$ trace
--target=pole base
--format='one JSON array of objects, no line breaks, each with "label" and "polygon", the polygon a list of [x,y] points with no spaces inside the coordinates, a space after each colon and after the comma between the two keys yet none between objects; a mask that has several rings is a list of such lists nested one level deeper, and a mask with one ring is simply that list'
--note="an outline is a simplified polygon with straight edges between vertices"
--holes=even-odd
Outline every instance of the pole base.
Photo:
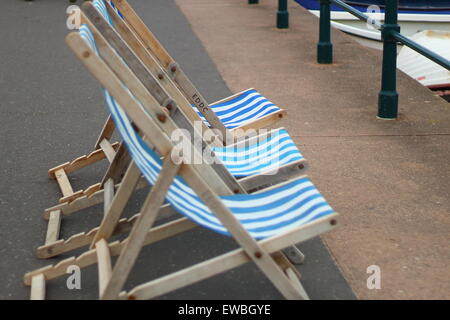
[{"label": "pole base", "polygon": [[381,91],[379,95],[378,116],[378,118],[383,119],[396,119],[398,115],[398,93],[394,91]]},{"label": "pole base", "polygon": [[333,46],[331,42],[319,42],[317,46],[317,62],[320,64],[332,64],[333,62]]},{"label": "pole base", "polygon": [[284,29],[289,28],[289,13],[286,11],[277,11],[277,28],[280,29]]}]

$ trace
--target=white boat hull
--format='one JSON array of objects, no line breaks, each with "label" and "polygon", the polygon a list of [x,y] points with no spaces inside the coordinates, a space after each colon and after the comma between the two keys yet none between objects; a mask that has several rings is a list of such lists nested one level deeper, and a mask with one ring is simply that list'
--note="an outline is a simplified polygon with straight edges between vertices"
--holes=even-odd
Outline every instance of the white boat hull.
[{"label": "white boat hull", "polygon": [[[435,30],[450,31],[450,15],[438,14],[416,14],[404,13],[398,15],[398,18],[401,29],[401,33],[406,36],[411,36],[419,32],[426,30]],[[347,12],[333,11],[331,13],[332,26],[340,30],[360,37],[372,40],[381,41],[381,36],[380,31],[376,30],[370,25]],[[382,23],[384,20],[384,13],[366,13],[369,17]],[[309,11],[320,18],[320,14],[318,10],[311,10]]]},{"label": "white boat hull", "polygon": [[[411,49],[407,47],[403,47],[400,51],[397,64],[399,69],[418,81],[423,85],[433,89],[441,89],[450,88],[450,71],[435,63]],[[423,31],[412,36],[410,38],[425,47],[449,60],[450,60],[450,32],[440,31]]]}]

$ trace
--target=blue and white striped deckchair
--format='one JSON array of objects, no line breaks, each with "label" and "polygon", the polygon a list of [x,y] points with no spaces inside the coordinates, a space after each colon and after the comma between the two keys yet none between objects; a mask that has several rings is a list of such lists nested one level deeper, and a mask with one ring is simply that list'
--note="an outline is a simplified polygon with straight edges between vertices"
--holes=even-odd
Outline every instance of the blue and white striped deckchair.
[{"label": "blue and white striped deckchair", "polygon": [[[266,119],[272,119],[269,124],[284,116],[285,112],[254,89],[248,89],[231,97],[210,105],[209,108],[212,112],[214,121],[220,120],[225,129],[230,130],[241,128],[260,128],[258,121],[265,118],[263,126],[267,126]],[[113,19],[108,13],[107,6],[111,5],[113,10],[109,11],[113,14],[116,13],[122,19],[126,21],[128,25],[147,46],[148,50],[157,49],[150,52],[162,65],[166,65],[168,74],[170,70],[175,64],[178,73],[182,73],[181,78],[174,77],[174,80],[185,94],[188,89],[185,89],[187,77],[183,74],[181,69],[145,25],[139,18],[127,2],[123,0],[117,2],[115,6],[114,1],[106,0],[94,0],[93,4],[109,23],[114,27]],[[193,107],[203,121],[210,127],[211,113],[204,114],[203,108],[198,109],[196,105],[206,104],[198,91],[194,87],[195,93],[195,99],[191,99]],[[189,81],[190,91],[192,91],[193,86]],[[123,8],[125,12],[121,12],[119,8]],[[192,95],[186,94],[189,99]]]},{"label": "blue and white striped deckchair", "polygon": [[[332,229],[336,223],[337,215],[308,178],[303,176],[255,194],[217,195],[214,183],[207,181],[200,170],[196,170],[196,165],[187,163],[176,164],[169,150],[175,146],[139,101],[101,60],[80,33],[71,33],[66,40],[70,47],[103,85],[108,108],[137,169],[153,187],[146,200],[129,236],[120,248],[108,244],[102,236],[105,228],[115,227],[116,205],[123,209],[130,196],[126,197],[129,170],[101,224],[93,243],[94,252],[86,252],[78,258],[69,260],[83,267],[98,262],[100,298],[105,299],[127,298],[132,299],[147,299],[194,283],[238,266],[252,260],[286,298],[297,299],[308,298],[291,268],[284,269],[270,254],[290,245],[310,238]],[[214,232],[233,237],[241,248],[164,277],[139,286],[127,293],[121,293],[124,284],[135,263],[141,249],[156,230],[151,228],[165,199],[181,214],[186,217],[158,228],[169,234],[179,233],[176,226],[189,220]],[[43,268],[25,275],[25,283],[30,284],[55,277],[68,262],[63,261],[56,265]],[[110,257],[114,254],[119,254],[119,258],[112,268]],[[136,130],[146,137],[142,139]],[[97,259],[92,259],[93,254],[97,254]],[[147,142],[152,142],[152,149]],[[114,98],[109,92],[114,92]],[[118,103],[123,103],[124,109]]]},{"label": "blue and white striped deckchair", "polygon": [[[158,189],[145,200],[150,202],[151,197],[157,198],[157,192],[164,192],[165,199],[182,215],[202,226],[218,233],[234,237],[247,253],[252,250],[246,246],[258,245],[257,240],[261,240],[281,237],[299,229],[306,228],[320,221],[326,221],[331,225],[336,224],[329,219],[334,219],[336,214],[310,180],[304,176],[256,194],[247,194],[216,196],[212,191],[208,192],[208,181],[201,181],[201,177],[184,173],[183,177],[176,175],[177,169],[167,176],[163,174],[168,167],[174,168],[168,152],[163,164],[158,153],[149,147],[136,132],[126,113],[115,99],[105,88],[105,96],[109,110],[136,166],[151,185],[158,185]],[[112,275],[122,279],[104,285],[105,289],[101,294],[101,298],[113,298],[118,295],[126,279],[123,275],[132,271],[128,259],[136,260],[137,253],[127,253],[127,246],[130,251],[134,248],[132,243],[140,238],[138,234],[149,229],[152,223],[152,218],[148,218],[149,223],[145,224],[144,214],[156,216],[157,210],[148,213],[144,207],[141,220],[137,222],[123,251],[124,256],[119,258]],[[305,297],[303,291],[298,289],[299,283],[293,284],[277,278],[282,274],[274,275],[280,269],[270,269],[276,264],[266,255],[268,259],[265,263],[258,264],[263,252],[258,250],[255,262],[281,292],[287,297]],[[140,287],[130,295],[134,297],[146,298],[153,295],[153,291],[148,291]],[[143,128],[138,128],[151,140],[151,131],[147,135]],[[145,241],[141,240],[137,247],[142,247]],[[124,85],[123,91],[132,95]],[[166,181],[165,187],[160,186],[161,181]],[[104,82],[106,89],[109,83]],[[106,214],[104,222],[109,218]],[[209,186],[213,191],[215,186]],[[103,229],[101,224],[99,234]],[[147,121],[152,121],[149,116]],[[154,148],[158,150],[156,143]],[[171,184],[167,183],[170,178]]]},{"label": "blue and white striped deckchair", "polygon": [[[231,181],[228,187],[232,190],[240,188],[251,192],[288,179],[296,172],[297,176],[302,169],[298,168],[287,174],[278,171],[284,168],[290,168],[291,165],[304,166],[304,159],[285,129],[281,129],[262,139],[255,138],[258,142],[247,144],[248,140],[242,143],[225,147],[213,147],[211,151],[223,165],[221,170],[225,170],[225,176],[230,174],[236,178],[244,178],[238,181]],[[48,241],[37,249],[37,255],[42,258],[49,258],[74,249],[87,244],[80,238],[86,238],[91,232],[67,240],[61,239],[57,241]],[[94,197],[79,197],[71,202],[47,209],[48,215],[54,214],[58,211],[67,212],[74,212],[100,202],[97,198],[103,199],[98,191]],[[79,34],[98,55],[95,37],[87,25],[82,25],[79,30]],[[290,248],[287,252],[294,263],[302,263],[303,255],[295,248]],[[105,207],[108,207],[108,192],[113,194],[113,185],[118,181],[113,181],[106,186],[106,191],[102,191],[105,197]],[[59,229],[62,223],[51,223],[52,219],[49,219],[48,234],[56,234],[50,230],[55,224]],[[110,95],[105,94],[105,100],[108,106],[115,103]]]},{"label": "blue and white striped deckchair", "polygon": [[[335,213],[311,182],[309,178],[301,177],[280,187],[254,194],[233,195],[220,197],[221,199],[249,233],[256,239],[262,239],[274,236],[315,220]],[[162,165],[160,158],[142,139],[134,130],[126,114],[110,94],[105,90],[106,102],[118,129],[133,159],[148,182],[153,185],[156,181]],[[211,211],[181,177],[177,176],[168,191],[167,200],[177,211],[203,226],[216,232],[228,235],[230,234]]]}]

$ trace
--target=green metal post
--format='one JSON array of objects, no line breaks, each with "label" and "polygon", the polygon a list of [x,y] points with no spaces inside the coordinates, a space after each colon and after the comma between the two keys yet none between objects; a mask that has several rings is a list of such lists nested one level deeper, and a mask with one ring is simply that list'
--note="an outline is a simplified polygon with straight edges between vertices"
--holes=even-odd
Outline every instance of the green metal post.
[{"label": "green metal post", "polygon": [[289,27],[289,15],[287,5],[287,0],[279,0],[278,2],[277,21],[277,28],[282,29],[290,28]]},{"label": "green metal post", "polygon": [[330,0],[320,0],[320,22],[319,41],[317,47],[317,62],[321,64],[329,64],[333,63],[333,47],[331,42],[330,11]]},{"label": "green metal post", "polygon": [[259,2],[259,0],[248,0],[248,4],[258,4]]},{"label": "green metal post", "polygon": [[396,90],[397,54],[397,40],[393,37],[393,33],[400,32],[400,27],[398,24],[398,0],[386,0],[385,21],[382,31],[383,47],[383,56],[382,77],[381,90],[379,94],[378,117],[384,119],[396,119],[398,112],[398,94]]}]

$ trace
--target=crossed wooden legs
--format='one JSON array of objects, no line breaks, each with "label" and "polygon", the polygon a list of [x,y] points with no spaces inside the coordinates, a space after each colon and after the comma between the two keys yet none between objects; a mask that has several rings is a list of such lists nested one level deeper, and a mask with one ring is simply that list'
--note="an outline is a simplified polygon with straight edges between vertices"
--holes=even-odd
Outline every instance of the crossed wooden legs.
[{"label": "crossed wooden legs", "polygon": [[[95,238],[95,249],[87,252],[76,259],[72,258],[61,262],[57,265],[41,269],[26,275],[25,282],[32,285],[32,298],[43,298],[45,290],[45,279],[57,276],[59,270],[71,263],[76,264],[82,267],[95,263],[94,254],[98,263],[99,279],[99,291],[101,299],[115,299],[123,296],[120,292],[137,258],[142,247],[149,242],[149,237],[156,228],[150,229],[156,218],[169,188],[180,167],[174,164],[170,157],[166,157],[159,176],[148,196],[128,238],[118,245],[117,243],[108,244],[105,238]],[[188,174],[186,178],[206,204],[216,213],[219,219],[242,247],[248,257],[253,260],[286,298],[297,299],[303,299],[308,298],[297,277],[295,270],[281,253],[275,253],[271,255],[251,237],[218,198],[198,176]],[[139,172],[133,163],[125,175],[123,183],[119,189],[110,206],[97,234],[107,235],[116,227],[116,222],[120,218],[119,209],[123,209],[136,184],[139,177]],[[175,228],[175,234],[193,227],[192,223],[183,218],[171,223]],[[110,256],[120,254],[116,264],[112,268]],[[214,274],[223,272],[219,270],[210,270],[207,272]],[[183,282],[174,284],[175,286],[183,285]],[[136,296],[127,295],[128,299]],[[169,287],[172,280],[168,278]],[[193,269],[194,275],[198,272]],[[157,233],[154,238],[158,239]]]}]

